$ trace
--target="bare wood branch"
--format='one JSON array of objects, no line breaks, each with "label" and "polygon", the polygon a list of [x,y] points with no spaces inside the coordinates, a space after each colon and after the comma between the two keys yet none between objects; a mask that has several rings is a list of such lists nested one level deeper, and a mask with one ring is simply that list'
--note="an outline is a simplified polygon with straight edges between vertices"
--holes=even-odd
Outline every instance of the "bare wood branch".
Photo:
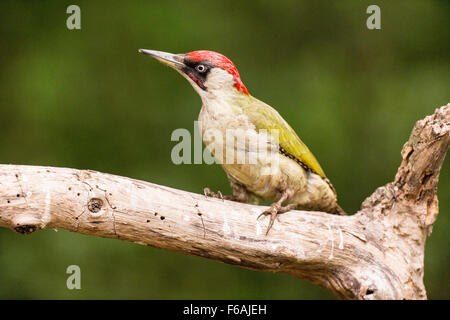
[{"label": "bare wood branch", "polygon": [[265,207],[225,201],[132,179],[91,171],[60,168],[10,165],[0,165],[0,226],[25,234],[47,228],[57,228],[96,236],[119,239],[198,256],[261,271],[284,272],[327,288],[342,298],[357,299],[426,299],[426,293],[423,283],[423,264],[425,239],[430,233],[438,212],[436,192],[439,174],[450,140],[450,104],[440,108],[432,115],[418,121],[402,151],[403,160],[394,181],[378,189],[363,203],[360,211],[352,216],[337,216],[319,212],[293,211],[281,215],[268,235],[264,231],[269,218],[255,219]]}]

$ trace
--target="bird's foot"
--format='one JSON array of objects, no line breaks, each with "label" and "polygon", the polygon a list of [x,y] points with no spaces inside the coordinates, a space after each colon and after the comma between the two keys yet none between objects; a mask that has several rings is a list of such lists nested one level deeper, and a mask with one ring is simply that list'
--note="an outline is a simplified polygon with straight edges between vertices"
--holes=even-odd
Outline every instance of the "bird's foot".
[{"label": "bird's foot", "polygon": [[210,197],[217,198],[223,200],[224,198],[221,192],[219,190],[218,193],[216,193],[210,190],[210,189],[206,187],[205,189],[204,187],[204,194],[206,197]]},{"label": "bird's foot", "polygon": [[234,189],[234,194],[232,195],[226,195],[224,196],[219,190],[216,194],[208,188],[204,188],[204,195],[207,197],[212,197],[217,198],[223,200],[227,200],[239,202],[244,202],[244,203],[248,202],[249,198],[249,196],[247,192],[243,191]]},{"label": "bird's foot", "polygon": [[232,196],[225,196],[219,191],[216,193],[212,191],[208,188],[206,188],[208,187],[204,188],[204,194],[206,197],[210,197],[217,198],[223,200],[234,200],[234,197]]},{"label": "bird's foot", "polygon": [[273,225],[278,214],[281,214],[289,211],[295,208],[297,204],[289,204],[285,206],[281,206],[283,205],[279,202],[277,202],[272,204],[269,208],[260,214],[257,218],[257,220],[262,216],[271,215],[270,219],[269,224],[266,231],[266,235],[268,234],[270,230]]}]

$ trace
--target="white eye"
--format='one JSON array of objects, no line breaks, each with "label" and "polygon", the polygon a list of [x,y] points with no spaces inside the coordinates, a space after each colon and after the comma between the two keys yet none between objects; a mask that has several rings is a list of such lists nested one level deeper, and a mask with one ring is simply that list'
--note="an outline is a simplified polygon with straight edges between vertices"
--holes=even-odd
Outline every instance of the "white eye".
[{"label": "white eye", "polygon": [[196,68],[197,71],[202,73],[206,71],[206,67],[204,65],[200,64],[201,65],[197,65]]}]

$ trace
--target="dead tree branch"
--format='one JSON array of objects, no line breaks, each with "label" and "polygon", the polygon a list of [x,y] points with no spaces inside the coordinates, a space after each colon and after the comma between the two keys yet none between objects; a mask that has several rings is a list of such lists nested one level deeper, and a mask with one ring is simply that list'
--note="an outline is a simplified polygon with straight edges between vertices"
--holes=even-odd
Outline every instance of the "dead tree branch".
[{"label": "dead tree branch", "polygon": [[440,170],[450,142],[450,104],[436,110],[434,114],[418,121],[402,151],[403,159],[394,181],[378,189],[363,203],[360,211],[352,216],[337,216],[319,212],[293,211],[281,215],[268,235],[264,231],[269,218],[255,220],[265,207],[225,201],[132,179],[91,171],[61,168],[7,165],[0,165],[0,226],[25,234],[48,228],[59,228],[80,233],[135,242],[136,243],[203,257],[260,271],[284,272],[327,288],[343,299],[426,299],[426,292],[423,284],[424,250],[426,237],[430,234],[438,213],[437,186]]}]

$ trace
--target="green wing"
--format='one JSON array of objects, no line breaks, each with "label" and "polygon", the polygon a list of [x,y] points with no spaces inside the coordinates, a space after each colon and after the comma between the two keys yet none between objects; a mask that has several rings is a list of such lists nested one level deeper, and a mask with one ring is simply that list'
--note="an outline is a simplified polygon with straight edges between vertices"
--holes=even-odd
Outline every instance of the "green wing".
[{"label": "green wing", "polygon": [[269,133],[274,129],[278,129],[280,147],[290,155],[294,157],[307,166],[320,176],[325,177],[325,173],[312,153],[308,148],[301,140],[295,132],[276,110],[263,102],[258,100],[255,98],[250,96],[246,102],[241,105],[243,111],[250,119],[250,120],[255,126],[257,130],[266,129]]}]

